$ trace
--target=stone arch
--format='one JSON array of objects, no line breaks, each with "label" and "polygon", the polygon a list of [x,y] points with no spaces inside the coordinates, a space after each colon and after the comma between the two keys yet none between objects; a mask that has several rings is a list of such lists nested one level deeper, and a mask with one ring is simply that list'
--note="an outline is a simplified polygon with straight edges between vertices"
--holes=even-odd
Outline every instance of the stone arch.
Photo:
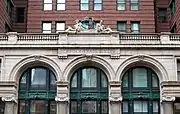
[{"label": "stone arch", "polygon": [[109,81],[115,77],[115,73],[111,65],[105,60],[101,57],[92,55],[93,56],[89,56],[85,55],[86,56],[81,56],[74,59],[67,65],[63,73],[63,78],[64,76],[65,81],[70,82],[70,79],[73,73],[79,68],[85,66],[95,66],[99,68],[104,71],[104,72],[106,75],[108,79],[108,81]]},{"label": "stone arch", "polygon": [[118,69],[116,73],[116,80],[122,80],[122,78],[125,72],[130,68],[136,66],[143,66],[151,68],[157,75],[159,79],[160,83],[161,82],[164,80],[168,80],[168,74],[165,68],[164,67],[159,61],[152,57],[147,55],[136,55],[128,58],[124,61],[122,63],[118,68]]},{"label": "stone arch", "polygon": [[21,75],[27,68],[32,67],[39,66],[43,66],[47,67],[53,71],[56,77],[57,81],[60,80],[61,80],[62,76],[61,78],[62,74],[61,69],[59,67],[57,63],[50,58],[46,56],[42,55],[33,55],[29,56],[20,60],[12,69],[11,73],[10,74],[9,80],[13,80],[17,82],[18,82]]}]

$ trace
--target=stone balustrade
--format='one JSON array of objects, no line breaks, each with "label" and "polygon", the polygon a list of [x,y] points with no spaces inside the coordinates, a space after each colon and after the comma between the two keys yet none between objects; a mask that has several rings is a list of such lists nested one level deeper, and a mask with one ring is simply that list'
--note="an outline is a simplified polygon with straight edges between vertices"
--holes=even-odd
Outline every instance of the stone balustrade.
[{"label": "stone balustrade", "polygon": [[131,33],[125,34],[119,34],[118,32],[106,33],[72,33],[62,32],[58,34],[56,33],[52,34],[32,33],[22,33],[10,32],[8,33],[1,33],[0,36],[0,44],[25,44],[31,45],[38,44],[42,45],[46,45],[66,44],[86,44],[84,45],[91,44],[95,44],[95,45],[99,44],[103,44],[130,45],[159,45],[176,44],[180,44],[180,34],[165,33],[149,34],[129,34]]}]

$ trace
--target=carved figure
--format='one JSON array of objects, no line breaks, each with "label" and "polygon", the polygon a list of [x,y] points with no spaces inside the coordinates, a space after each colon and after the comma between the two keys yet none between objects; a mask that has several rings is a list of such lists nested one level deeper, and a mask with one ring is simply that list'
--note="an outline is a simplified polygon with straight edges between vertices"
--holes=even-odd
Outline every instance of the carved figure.
[{"label": "carved figure", "polygon": [[106,29],[105,26],[103,24],[103,20],[100,20],[100,23],[97,23],[95,28],[96,30],[96,32],[112,32],[112,29],[108,26]]},{"label": "carved figure", "polygon": [[66,32],[71,31],[79,32],[82,31],[82,26],[80,22],[79,21],[79,20],[74,21],[77,23],[73,26],[75,27],[73,28],[69,26],[68,25],[68,29],[66,29]]}]

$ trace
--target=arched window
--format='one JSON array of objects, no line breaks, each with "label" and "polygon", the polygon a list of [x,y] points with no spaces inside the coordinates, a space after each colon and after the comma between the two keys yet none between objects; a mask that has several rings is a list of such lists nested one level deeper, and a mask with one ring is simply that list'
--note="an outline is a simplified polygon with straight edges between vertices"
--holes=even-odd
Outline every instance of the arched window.
[{"label": "arched window", "polygon": [[56,79],[54,74],[50,69],[42,67],[37,67],[33,68],[30,68],[25,71],[20,78],[19,83],[19,99],[18,97],[19,103],[18,110],[18,114],[56,114],[56,105],[54,100],[56,95]]},{"label": "arched window", "polygon": [[123,99],[123,107],[122,105],[123,114],[160,114],[160,110],[159,105],[160,100],[159,81],[157,76],[150,68],[142,67],[138,67],[136,68],[132,68],[130,69],[124,74],[123,79],[122,89]]},{"label": "arched window", "polygon": [[70,86],[71,86],[70,93],[70,114],[108,114],[108,83],[107,78],[104,72],[101,70],[97,68],[91,67],[82,67],[84,68],[79,68],[78,70],[74,72],[73,77],[72,75]]}]

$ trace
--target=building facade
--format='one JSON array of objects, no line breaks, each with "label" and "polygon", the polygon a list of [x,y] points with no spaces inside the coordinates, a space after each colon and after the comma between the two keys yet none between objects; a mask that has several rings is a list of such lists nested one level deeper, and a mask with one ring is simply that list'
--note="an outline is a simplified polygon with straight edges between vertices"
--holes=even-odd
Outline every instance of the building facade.
[{"label": "building facade", "polygon": [[32,114],[36,113],[47,114],[71,114],[90,113],[97,114],[101,113],[106,114],[131,114],[136,113],[159,114],[178,114],[180,109],[179,96],[180,96],[179,71],[180,66],[179,57],[179,39],[180,39],[179,35],[166,33],[162,34],[138,34],[134,35],[130,34],[120,34],[117,32],[104,33],[86,32],[73,33],[71,32],[62,32],[58,34],[32,34],[14,33],[2,34],[0,35],[1,43],[0,47],[1,57],[1,75],[0,96],[2,100],[0,104],[1,114]]},{"label": "building facade", "polygon": [[[113,30],[117,30],[121,32],[132,33],[143,33],[168,32],[179,33],[179,1],[177,0],[134,0],[97,0],[99,1],[93,0],[35,0],[37,1],[31,0],[1,0],[1,7],[0,11],[2,12],[0,15],[1,19],[0,20],[0,32],[13,32],[11,31],[22,33],[26,32],[31,33],[40,33],[44,32],[44,29],[47,28],[49,32],[54,33],[65,30],[68,26],[72,26],[74,24],[74,20],[78,19],[80,20],[87,16],[89,17],[93,17],[98,23],[100,20],[104,20],[104,24],[111,27]],[[49,25],[46,26],[47,22]],[[43,25],[45,26],[43,29]]]}]

